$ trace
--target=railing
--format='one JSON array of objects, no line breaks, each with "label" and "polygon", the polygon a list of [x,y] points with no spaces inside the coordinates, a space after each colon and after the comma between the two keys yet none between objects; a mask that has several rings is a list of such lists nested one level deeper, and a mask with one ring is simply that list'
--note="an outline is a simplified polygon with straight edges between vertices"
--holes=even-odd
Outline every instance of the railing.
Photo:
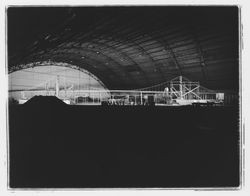
[{"label": "railing", "polygon": [[19,99],[27,100],[36,95],[51,96],[56,96],[63,100],[67,100],[67,103],[76,104],[90,104],[99,105],[103,103],[107,104],[116,105],[146,105],[150,104],[163,105],[187,105],[195,103],[206,103],[210,102],[221,103],[224,101],[224,93],[219,93],[201,86],[198,82],[193,82],[182,76],[179,76],[170,81],[149,87],[141,89],[129,90],[119,90],[97,89],[87,89],[83,90],[69,89],[59,89],[59,85],[58,83],[57,88],[53,89],[31,90],[26,90],[9,92],[11,97],[16,97]]},{"label": "railing", "polygon": [[[185,94],[181,100],[178,96],[174,96],[170,92],[160,91],[148,91],[126,90],[66,90],[68,91],[61,90],[58,94],[58,98],[65,100],[69,100],[71,104],[88,105],[99,105],[103,103],[114,105],[147,105],[151,104],[160,105],[166,105],[181,104],[181,105],[192,104],[193,102],[216,101],[216,93],[205,93],[203,92],[199,94],[200,99],[195,96],[191,97]],[[43,91],[45,90],[39,90],[37,91],[24,91],[10,92],[10,97],[15,97],[18,99],[28,100],[36,95],[51,96],[56,96],[56,90]],[[175,90],[175,94],[179,94],[181,93]]]}]

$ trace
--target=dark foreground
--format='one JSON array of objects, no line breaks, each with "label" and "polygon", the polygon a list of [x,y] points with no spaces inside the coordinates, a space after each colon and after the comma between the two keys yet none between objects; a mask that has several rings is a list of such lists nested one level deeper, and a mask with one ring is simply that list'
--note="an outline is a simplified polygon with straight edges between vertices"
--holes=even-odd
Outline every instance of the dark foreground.
[{"label": "dark foreground", "polygon": [[43,102],[39,103],[14,106],[9,107],[9,129],[10,187],[27,188],[31,187],[40,188],[72,188],[113,187],[118,188],[129,187],[239,187],[239,128],[238,124],[239,114],[237,107],[113,107],[91,106],[65,106],[61,104],[47,104]]}]

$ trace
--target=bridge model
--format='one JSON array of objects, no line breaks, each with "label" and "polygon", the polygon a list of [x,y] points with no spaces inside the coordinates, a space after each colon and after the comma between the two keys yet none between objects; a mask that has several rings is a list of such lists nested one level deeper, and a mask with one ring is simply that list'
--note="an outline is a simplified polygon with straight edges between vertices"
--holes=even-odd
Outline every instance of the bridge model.
[{"label": "bridge model", "polygon": [[36,95],[51,96],[56,96],[61,99],[68,104],[91,105],[99,105],[103,104],[110,105],[159,105],[163,106],[174,105],[210,104],[223,104],[224,98],[224,93],[213,91],[201,86],[199,82],[193,82],[183,76],[179,76],[169,81],[153,86],[140,89],[126,90],[119,90],[97,89],[75,89],[73,84],[71,87],[65,87],[60,85],[60,80],[59,76],[54,78],[55,82],[54,88],[48,88],[48,82],[42,85],[45,88],[41,88],[36,87],[26,90],[13,91],[9,91],[11,97],[15,95],[16,97],[20,97],[19,102],[21,104],[25,102],[31,98]]}]

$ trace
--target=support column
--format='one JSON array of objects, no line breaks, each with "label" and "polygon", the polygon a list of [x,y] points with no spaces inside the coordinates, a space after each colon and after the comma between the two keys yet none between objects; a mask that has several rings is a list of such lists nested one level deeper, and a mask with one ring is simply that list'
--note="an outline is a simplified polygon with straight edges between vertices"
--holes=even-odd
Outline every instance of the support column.
[{"label": "support column", "polygon": [[141,105],[143,105],[143,104],[142,91],[141,93],[140,91],[141,99]]},{"label": "support column", "polygon": [[170,97],[172,102],[172,96],[173,92],[172,94],[173,88],[173,84],[171,80],[170,87]]},{"label": "support column", "polygon": [[57,75],[56,82],[56,96],[59,97],[59,75]]},{"label": "support column", "polygon": [[183,99],[183,94],[182,81],[182,76],[180,76],[180,83],[179,87],[180,93],[180,98]]},{"label": "support column", "polygon": [[197,94],[200,98],[200,85],[198,81],[198,85]]}]

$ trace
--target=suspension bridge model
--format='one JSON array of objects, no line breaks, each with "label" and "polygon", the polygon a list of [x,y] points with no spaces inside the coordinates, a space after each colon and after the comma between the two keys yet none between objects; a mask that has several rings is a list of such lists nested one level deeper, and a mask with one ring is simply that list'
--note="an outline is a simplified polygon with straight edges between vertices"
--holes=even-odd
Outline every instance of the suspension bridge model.
[{"label": "suspension bridge model", "polygon": [[12,94],[19,94],[19,103],[23,103],[31,98],[36,95],[51,96],[55,96],[62,100],[68,104],[97,105],[104,103],[110,105],[173,105],[207,104],[211,103],[222,104],[224,99],[224,93],[217,92],[206,88],[200,85],[200,83],[191,81],[183,76],[179,76],[169,81],[164,82],[157,85],[139,89],[127,90],[110,90],[105,88],[101,89],[87,88],[89,89],[80,89],[79,86],[70,83],[70,81],[65,82],[61,83],[59,75],[55,75],[52,79],[36,86],[32,87],[28,89],[10,90],[9,93]]}]

